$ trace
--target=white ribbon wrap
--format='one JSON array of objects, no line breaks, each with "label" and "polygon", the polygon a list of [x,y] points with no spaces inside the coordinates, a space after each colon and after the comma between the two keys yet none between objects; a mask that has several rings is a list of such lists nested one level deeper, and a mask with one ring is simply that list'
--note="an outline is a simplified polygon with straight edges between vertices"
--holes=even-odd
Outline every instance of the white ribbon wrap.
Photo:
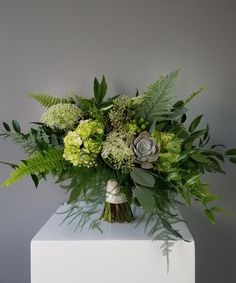
[{"label": "white ribbon wrap", "polygon": [[107,183],[107,185],[106,202],[114,204],[118,204],[127,202],[127,201],[126,197],[124,193],[120,192],[120,189],[116,180],[109,180]]}]

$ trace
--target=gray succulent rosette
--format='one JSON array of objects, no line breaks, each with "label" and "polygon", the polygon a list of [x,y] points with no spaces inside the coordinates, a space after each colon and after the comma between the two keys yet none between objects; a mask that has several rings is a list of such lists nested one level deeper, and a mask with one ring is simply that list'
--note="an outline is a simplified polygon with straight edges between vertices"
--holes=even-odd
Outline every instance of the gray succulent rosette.
[{"label": "gray succulent rosette", "polygon": [[127,143],[128,145],[132,150],[135,155],[135,161],[141,165],[141,168],[146,169],[150,169],[154,168],[152,163],[156,161],[158,158],[158,154],[160,151],[160,146],[156,141],[147,131],[140,133],[138,137],[133,136],[128,139]]}]

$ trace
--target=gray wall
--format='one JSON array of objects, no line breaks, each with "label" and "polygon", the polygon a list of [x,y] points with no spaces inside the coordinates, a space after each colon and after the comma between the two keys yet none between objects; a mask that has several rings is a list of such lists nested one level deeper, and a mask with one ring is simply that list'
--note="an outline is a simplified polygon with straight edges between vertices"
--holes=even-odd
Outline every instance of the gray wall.
[{"label": "gray wall", "polygon": [[[181,0],[177,1],[165,0],[128,1],[102,0],[93,1],[69,0],[0,0],[0,120],[10,121],[13,117],[28,127],[26,122],[38,120],[43,110],[37,104],[25,95],[28,91],[40,91],[62,96],[73,88],[83,95],[91,96],[93,77],[106,74],[109,85],[109,93],[134,93],[136,89],[143,90],[161,74],[165,74],[179,67],[183,69],[178,85],[178,95],[184,98],[188,96],[192,90],[203,84],[207,84],[207,91],[193,102],[191,116],[204,113],[211,126],[213,143],[223,143],[228,146],[236,146],[235,88],[236,28],[235,18],[236,4],[235,0]],[[38,190],[34,189],[29,178],[11,187],[0,191],[0,283],[30,283],[30,240],[38,230],[66,197],[63,191],[50,181],[41,184]],[[215,228],[208,223],[199,206],[183,211],[196,242],[196,283],[235,283],[236,243],[235,245],[236,232],[235,217],[219,216]],[[228,176],[206,176],[211,185],[212,191],[221,195],[220,204],[235,213],[236,192],[235,187],[235,168],[227,166]],[[0,141],[0,160],[15,161],[25,157],[17,147],[8,141]],[[1,165],[0,170],[0,182],[8,176],[9,169]]]}]

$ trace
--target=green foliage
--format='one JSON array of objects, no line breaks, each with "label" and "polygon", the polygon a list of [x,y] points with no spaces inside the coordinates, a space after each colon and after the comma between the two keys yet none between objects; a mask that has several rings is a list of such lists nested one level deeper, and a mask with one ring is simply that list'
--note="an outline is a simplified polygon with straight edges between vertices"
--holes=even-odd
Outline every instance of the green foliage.
[{"label": "green foliage", "polygon": [[136,197],[138,201],[141,205],[145,211],[145,212],[149,213],[153,212],[153,211],[155,207],[155,200],[153,194],[151,190],[145,187],[141,186],[136,186],[136,187],[134,191],[134,197]]},{"label": "green foliage", "polygon": [[143,117],[146,120],[152,121],[154,119],[163,119],[163,117],[161,117],[170,113],[171,105],[172,93],[179,70],[178,70],[169,74],[164,77],[161,77],[158,81],[153,84],[149,86],[147,92],[144,93],[143,100],[140,106],[138,107],[137,114],[139,117]]},{"label": "green foliage", "polygon": [[131,173],[131,177],[136,184],[147,187],[153,187],[155,183],[155,179],[152,174],[151,174],[147,171],[143,169],[139,168],[135,168]]},{"label": "green foliage", "polygon": [[229,161],[236,164],[236,149],[229,149],[231,150],[227,150],[225,153],[225,156],[229,158]]},{"label": "green foliage", "polygon": [[51,96],[48,95],[43,93],[29,93],[29,96],[36,100],[37,101],[43,106],[48,108],[49,107],[53,105],[54,105],[61,103],[67,103],[71,101],[70,98],[58,98]]},{"label": "green foliage", "polygon": [[189,130],[189,132],[193,132],[197,127],[199,124],[201,120],[203,115],[199,115],[201,116],[196,117],[192,122],[190,125]]},{"label": "green foliage", "polygon": [[103,75],[101,82],[99,83],[97,79],[98,78],[95,78],[94,83],[94,92],[95,102],[98,106],[99,105],[102,103],[107,91],[107,84],[104,76]]},{"label": "green foliage", "polygon": [[[36,129],[32,127],[29,132],[26,134],[22,133],[18,122],[14,120],[15,121],[12,121],[12,128],[8,123],[4,122],[3,123],[4,129],[1,130],[0,135],[1,136],[5,138],[9,138],[10,139],[16,143],[18,143],[21,147],[26,153],[31,154],[36,151],[41,151],[46,149],[50,146],[54,146],[61,145],[62,143],[62,138],[63,132],[56,130],[50,128],[40,123],[37,124],[41,125]],[[15,126],[14,128],[13,126],[14,124]]]},{"label": "green foliage", "polygon": [[65,164],[63,161],[62,153],[62,149],[60,148],[51,148],[46,151],[40,152],[39,152],[33,155],[26,160],[20,162],[15,170],[11,172],[10,177],[0,186],[4,187],[5,186],[9,186],[14,183],[18,181],[27,175],[52,172],[54,170],[58,170],[62,169]]}]

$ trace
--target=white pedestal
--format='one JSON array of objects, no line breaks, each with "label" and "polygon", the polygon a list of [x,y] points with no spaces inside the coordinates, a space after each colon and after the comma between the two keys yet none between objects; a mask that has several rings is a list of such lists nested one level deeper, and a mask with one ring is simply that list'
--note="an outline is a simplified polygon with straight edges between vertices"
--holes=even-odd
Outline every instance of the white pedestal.
[{"label": "white pedestal", "polygon": [[[170,269],[167,275],[166,257],[162,256],[160,249],[163,241],[153,241],[145,235],[144,231],[145,221],[135,229],[136,221],[130,224],[116,224],[102,223],[103,235],[97,230],[92,230],[84,229],[81,233],[80,229],[73,233],[75,225],[60,224],[65,216],[65,215],[54,214],[49,220],[41,229],[32,240],[31,245],[31,283],[158,283],[195,283],[195,249],[193,239],[188,229],[184,223],[179,223],[176,227],[188,242],[180,240],[176,241],[170,254]],[[58,211],[65,210],[65,206],[61,206]]]}]

